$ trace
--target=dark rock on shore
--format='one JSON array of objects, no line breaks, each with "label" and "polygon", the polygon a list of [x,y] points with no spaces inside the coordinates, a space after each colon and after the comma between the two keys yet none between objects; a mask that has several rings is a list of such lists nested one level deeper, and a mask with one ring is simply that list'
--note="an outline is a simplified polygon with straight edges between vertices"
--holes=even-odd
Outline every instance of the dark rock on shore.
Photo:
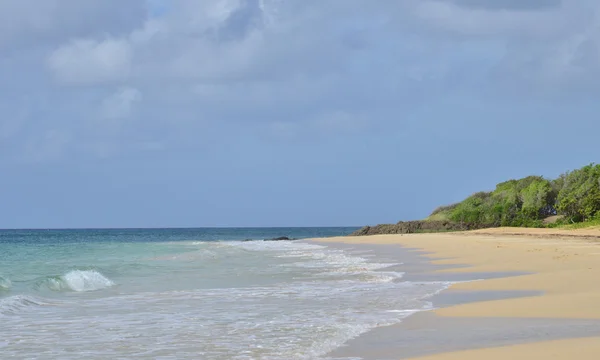
[{"label": "dark rock on shore", "polygon": [[294,239],[284,236],[275,238],[271,239],[266,240],[268,241],[287,241],[292,240]]},{"label": "dark rock on shore", "polygon": [[295,240],[294,238],[290,238],[285,236],[281,236],[283,237],[279,237],[270,239],[247,239],[241,240],[245,242],[252,241],[288,241]]},{"label": "dark rock on shore", "polygon": [[420,220],[418,221],[414,221],[400,222],[396,224],[382,224],[374,226],[366,226],[354,232],[349,236],[360,236],[386,234],[400,234],[423,233],[448,232],[451,231],[463,231],[475,229],[473,225],[459,223],[448,221],[426,221]]}]

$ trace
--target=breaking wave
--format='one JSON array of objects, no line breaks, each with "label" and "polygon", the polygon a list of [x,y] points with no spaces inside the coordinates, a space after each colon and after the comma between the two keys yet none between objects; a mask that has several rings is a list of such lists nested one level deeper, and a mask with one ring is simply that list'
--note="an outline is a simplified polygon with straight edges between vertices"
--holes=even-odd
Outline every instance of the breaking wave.
[{"label": "breaking wave", "polygon": [[113,286],[114,282],[95,270],[74,270],[60,276],[47,277],[41,280],[36,284],[38,288],[44,287],[53,291],[68,291],[83,292],[99,290]]},{"label": "breaking wave", "polygon": [[9,278],[8,278],[1,276],[0,277],[0,292],[4,291],[8,291],[12,287],[12,283]]}]

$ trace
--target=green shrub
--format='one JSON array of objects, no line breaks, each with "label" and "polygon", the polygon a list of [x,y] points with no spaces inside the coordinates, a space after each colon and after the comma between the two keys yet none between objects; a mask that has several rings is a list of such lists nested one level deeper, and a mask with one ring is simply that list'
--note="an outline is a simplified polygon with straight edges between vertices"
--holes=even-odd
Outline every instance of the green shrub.
[{"label": "green shrub", "polygon": [[452,205],[439,207],[429,216],[438,219],[447,219],[474,227],[518,226],[529,227],[545,227],[543,219],[552,215],[565,215],[564,219],[555,224],[549,225],[553,227],[589,220],[600,216],[600,165],[591,164],[580,169],[560,175],[557,179],[551,181],[539,176],[531,176],[520,179],[515,179],[499,183],[492,192],[481,192],[473,194],[463,201]]},{"label": "green shrub", "polygon": [[557,209],[559,213],[564,215],[573,222],[585,221],[594,217],[600,210],[600,165],[591,164],[580,169],[567,173],[562,176],[562,183],[557,198]]}]

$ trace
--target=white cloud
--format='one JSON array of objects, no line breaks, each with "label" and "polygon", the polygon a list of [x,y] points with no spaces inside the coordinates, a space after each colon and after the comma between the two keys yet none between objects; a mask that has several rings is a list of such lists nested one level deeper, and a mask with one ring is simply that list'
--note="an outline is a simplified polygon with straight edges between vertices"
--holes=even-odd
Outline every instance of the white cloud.
[{"label": "white cloud", "polygon": [[298,74],[327,72],[337,68],[345,60],[345,54],[338,54],[347,39],[335,33],[327,34],[333,14],[326,13],[316,17],[312,4],[305,9],[279,0],[231,0],[191,1],[183,0],[172,3],[169,13],[161,17],[148,18],[143,25],[127,34],[106,39],[88,38],[74,39],[55,50],[48,61],[49,67],[60,80],[73,84],[84,84],[104,83],[108,81],[121,82],[133,78],[140,81],[155,79],[174,81],[236,82],[268,78],[294,77]]},{"label": "white cloud", "polygon": [[[563,39],[579,35],[584,27],[578,19],[589,19],[589,12],[577,1],[570,0],[557,7],[553,1],[544,1],[524,7],[513,1],[503,1],[501,7],[485,1],[449,0],[426,0],[399,2],[383,0],[366,6],[359,0],[344,2],[345,7],[334,1],[300,3],[278,0],[220,0],[202,1],[181,0],[170,3],[164,16],[147,18],[143,24],[120,36],[76,38],[56,49],[48,60],[49,67],[60,81],[72,84],[124,83],[131,80],[142,82],[149,81],[223,83],[247,82],[287,78],[292,80],[296,75],[322,76],[329,73],[342,72],[357,51],[371,51],[370,45],[383,41],[388,42],[391,32],[397,33],[399,38],[410,33],[416,46],[448,52],[458,51],[450,44],[461,44],[465,41],[495,41],[497,47],[517,48],[535,61],[544,61],[539,55],[528,50],[529,46],[547,49],[539,52],[544,54]],[[418,66],[420,74],[439,73],[439,64],[434,60],[445,55],[428,51],[431,60],[399,64],[407,69]],[[362,46],[352,46],[357,40]],[[507,57],[515,56],[508,50]],[[398,43],[398,50],[405,46]],[[445,61],[444,67],[452,66]]]},{"label": "white cloud", "polygon": [[161,18],[148,18],[142,26],[118,37],[110,37],[102,39],[92,38],[81,38],[73,39],[53,51],[48,60],[48,65],[59,81],[72,84],[93,84],[111,82],[121,82],[136,74],[138,79],[157,78],[186,79],[191,77],[209,80],[238,77],[247,70],[262,45],[262,36],[251,28],[244,38],[234,42],[226,43],[220,42],[218,34],[231,15],[245,2],[236,0],[221,0],[219,1],[179,1],[171,13]]},{"label": "white cloud", "polygon": [[3,125],[6,133],[33,133],[43,121],[52,122],[53,128],[73,134],[72,141],[90,143],[90,151],[102,157],[133,149],[123,144],[150,141],[139,148],[159,148],[158,144],[181,144],[180,139],[189,136],[192,146],[199,141],[191,134],[201,133],[208,127],[221,128],[249,125],[281,137],[362,131],[377,122],[398,122],[420,105],[457,89],[478,95],[484,89],[499,88],[501,97],[508,93],[497,84],[509,83],[511,88],[526,89],[532,94],[545,91],[561,92],[579,87],[587,90],[600,81],[598,2],[586,0],[532,1],[525,8],[518,0],[386,0],[376,1],[354,0],[167,0],[163,9],[155,14],[138,12],[139,1],[93,0],[50,0],[38,4],[32,0],[6,0],[0,4],[0,45],[10,43],[26,51],[0,55],[0,77],[12,79],[0,85],[9,94],[39,91],[51,106],[36,109],[37,100],[29,104],[33,114],[18,125]]},{"label": "white cloud", "polygon": [[118,90],[103,100],[101,108],[102,117],[113,120],[124,119],[132,115],[135,105],[142,100],[142,94],[138,89],[126,87]]},{"label": "white cloud", "polygon": [[102,0],[2,0],[0,4],[0,49],[7,50],[13,47],[19,48],[53,44],[75,37],[85,37],[108,33],[116,35],[128,32],[139,26],[146,14],[145,5],[145,0],[130,0],[126,1]]},{"label": "white cloud", "polygon": [[541,11],[525,11],[502,9],[473,8],[461,6],[451,2],[436,0],[421,0],[414,9],[414,14],[420,19],[430,26],[459,35],[484,36],[523,36],[527,37],[544,36],[560,30],[564,14],[561,8]]},{"label": "white cloud", "polygon": [[76,84],[95,83],[102,83],[117,80],[121,80],[125,79],[130,75],[133,53],[129,43],[127,41],[116,39],[107,39],[102,41],[92,40],[74,40],[67,44],[62,46],[53,52],[48,59],[48,66],[52,69],[59,80],[68,83]]}]

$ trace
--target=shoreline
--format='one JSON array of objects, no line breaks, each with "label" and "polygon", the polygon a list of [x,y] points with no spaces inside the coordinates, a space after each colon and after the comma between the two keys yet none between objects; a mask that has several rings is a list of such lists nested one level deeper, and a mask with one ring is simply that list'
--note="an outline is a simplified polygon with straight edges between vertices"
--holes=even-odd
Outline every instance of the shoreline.
[{"label": "shoreline", "polygon": [[[571,230],[549,229],[496,228],[466,232],[430,234],[379,235],[356,237],[344,237],[310,240],[327,244],[345,244],[378,246],[385,245],[398,245],[406,249],[419,249],[420,254],[437,268],[432,274],[449,275],[485,273],[506,275],[477,281],[456,283],[441,294],[461,292],[472,299],[474,294],[495,294],[502,298],[482,297],[474,300],[454,302],[426,313],[415,314],[393,329],[379,328],[352,341],[364,348],[387,331],[390,343],[399,337],[414,334],[406,331],[430,316],[431,330],[439,330],[453,338],[446,324],[454,322],[458,324],[472,322],[491,329],[498,328],[498,323],[514,324],[515,328],[508,325],[496,335],[508,339],[503,342],[463,343],[462,348],[438,346],[423,357],[415,357],[408,352],[390,353],[384,358],[409,358],[428,360],[481,359],[498,359],[510,356],[517,359],[543,358],[548,356],[548,351],[558,355],[552,359],[565,359],[576,354],[579,360],[600,358],[600,288],[596,285],[600,276],[600,237],[600,229],[585,229]],[[530,334],[524,338],[510,338],[524,326],[536,333],[538,327],[546,336]],[[474,326],[465,325],[463,331],[468,335]],[[382,358],[363,354],[365,359],[378,359]],[[494,331],[489,330],[490,337],[494,337]],[[481,334],[470,334],[476,339]]]}]

